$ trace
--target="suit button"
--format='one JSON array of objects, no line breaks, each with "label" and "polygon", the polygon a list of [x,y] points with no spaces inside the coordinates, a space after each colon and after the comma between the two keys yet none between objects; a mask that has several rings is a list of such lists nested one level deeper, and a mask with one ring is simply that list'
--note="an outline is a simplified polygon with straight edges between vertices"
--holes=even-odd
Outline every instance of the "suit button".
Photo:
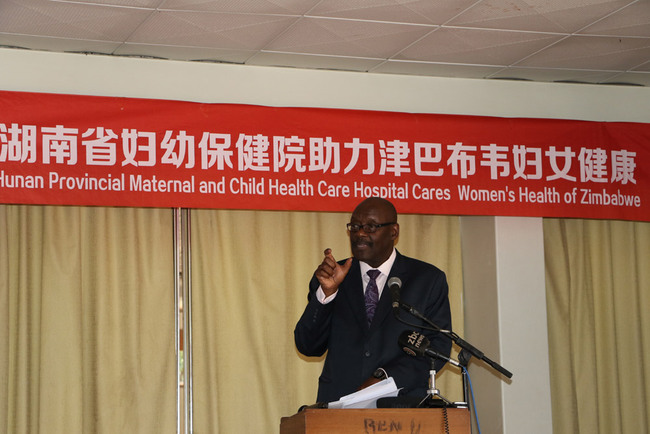
[{"label": "suit button", "polygon": [[371,352],[369,351],[367,351],[364,353],[365,357],[369,357],[371,356]]}]

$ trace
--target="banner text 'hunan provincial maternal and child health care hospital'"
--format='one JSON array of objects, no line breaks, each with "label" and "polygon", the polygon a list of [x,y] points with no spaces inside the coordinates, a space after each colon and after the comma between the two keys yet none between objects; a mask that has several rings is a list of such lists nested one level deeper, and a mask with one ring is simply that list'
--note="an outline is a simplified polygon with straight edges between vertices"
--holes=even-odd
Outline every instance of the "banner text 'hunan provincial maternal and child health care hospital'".
[{"label": "banner text 'hunan provincial maternal and child health care hospital'", "polygon": [[650,221],[650,124],[402,113],[355,110],[275,107],[13,92],[0,92],[0,203],[236,209],[351,211],[362,198],[379,195],[392,200],[400,213],[594,218]]}]

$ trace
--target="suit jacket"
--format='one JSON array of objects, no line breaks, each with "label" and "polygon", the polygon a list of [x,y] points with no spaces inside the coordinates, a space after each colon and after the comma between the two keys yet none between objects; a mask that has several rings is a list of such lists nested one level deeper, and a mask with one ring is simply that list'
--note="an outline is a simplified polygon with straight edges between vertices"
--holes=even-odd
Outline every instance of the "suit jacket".
[{"label": "suit jacket", "polygon": [[[306,356],[319,356],[327,354],[319,382],[317,402],[334,402],[342,396],[352,393],[380,367],[393,377],[402,395],[426,397],[431,361],[428,357],[414,357],[406,354],[398,344],[398,338],[403,331],[415,329],[397,320],[392,312],[390,291],[385,287],[379,300],[373,322],[368,326],[366,317],[362,281],[359,262],[354,258],[350,271],[339,287],[337,297],[329,304],[320,304],[315,293],[320,284],[314,276],[310,283],[307,307],[293,331],[297,349]],[[444,272],[430,264],[404,256],[398,253],[389,275],[398,277],[402,280],[401,301],[413,307],[441,328],[451,330],[451,317],[448,296],[448,286]],[[448,356],[451,349],[451,341],[440,333],[416,330],[426,334],[431,341],[431,348]],[[399,317],[413,324],[423,324],[402,309]],[[441,369],[445,362],[437,359],[435,366],[436,370]]]}]

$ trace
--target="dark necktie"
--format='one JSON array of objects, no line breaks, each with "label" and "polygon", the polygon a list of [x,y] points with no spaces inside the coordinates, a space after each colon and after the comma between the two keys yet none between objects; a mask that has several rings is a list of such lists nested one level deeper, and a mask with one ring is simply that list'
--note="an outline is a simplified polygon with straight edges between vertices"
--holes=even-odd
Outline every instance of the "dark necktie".
[{"label": "dark necktie", "polygon": [[379,297],[377,284],[375,279],[380,275],[380,271],[375,269],[367,270],[367,273],[370,278],[370,280],[367,286],[365,294],[366,314],[367,314],[368,324],[370,325],[374,316]]}]

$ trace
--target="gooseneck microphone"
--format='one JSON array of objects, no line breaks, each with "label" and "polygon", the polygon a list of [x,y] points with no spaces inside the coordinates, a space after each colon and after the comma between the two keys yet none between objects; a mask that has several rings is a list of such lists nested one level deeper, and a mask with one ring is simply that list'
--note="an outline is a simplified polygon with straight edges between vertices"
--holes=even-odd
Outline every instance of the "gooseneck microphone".
[{"label": "gooseneck microphone", "polygon": [[439,359],[444,360],[452,364],[452,365],[460,367],[460,364],[456,361],[430,348],[430,340],[424,335],[415,331],[404,330],[398,338],[398,344],[403,350],[403,351],[412,356],[426,356]]},{"label": "gooseneck microphone", "polygon": [[402,282],[398,277],[392,277],[388,280],[387,284],[389,288],[391,296],[392,302],[392,307],[395,314],[397,315],[399,311],[400,307],[400,293]]}]

